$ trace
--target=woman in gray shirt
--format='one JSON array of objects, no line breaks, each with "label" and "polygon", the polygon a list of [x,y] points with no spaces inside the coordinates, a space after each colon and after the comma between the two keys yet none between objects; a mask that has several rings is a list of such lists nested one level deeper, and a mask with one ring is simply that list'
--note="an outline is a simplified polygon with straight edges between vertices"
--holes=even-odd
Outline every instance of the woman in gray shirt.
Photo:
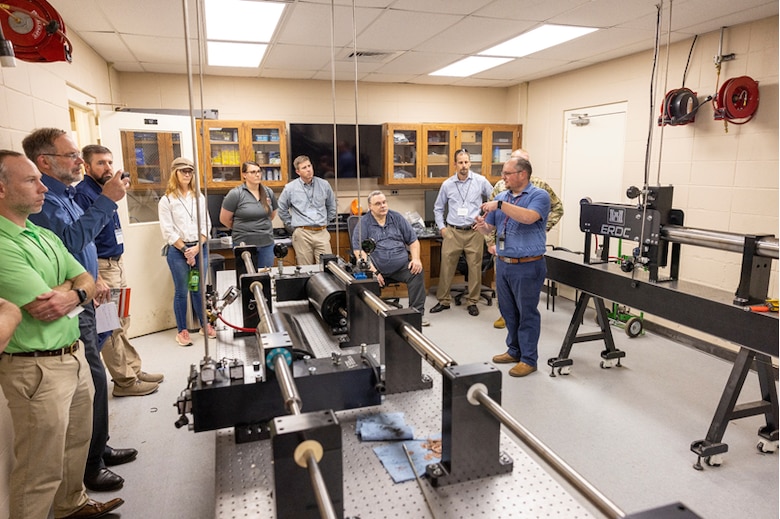
[{"label": "woman in gray shirt", "polygon": [[273,246],[274,242],[272,221],[276,215],[277,209],[277,202],[272,190],[261,183],[263,169],[255,162],[243,162],[241,169],[244,184],[232,189],[225,197],[222,204],[220,215],[220,222],[225,226],[232,229],[232,237],[234,245],[244,244],[256,246],[258,251],[257,260],[257,268],[272,267],[274,262]]}]

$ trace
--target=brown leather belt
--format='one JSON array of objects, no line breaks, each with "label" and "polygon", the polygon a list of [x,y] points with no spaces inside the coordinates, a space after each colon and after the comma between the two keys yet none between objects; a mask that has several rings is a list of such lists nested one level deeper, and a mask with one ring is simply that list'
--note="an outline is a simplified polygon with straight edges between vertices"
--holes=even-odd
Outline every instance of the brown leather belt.
[{"label": "brown leather belt", "polygon": [[472,226],[456,226],[449,224],[447,224],[447,226],[457,230],[466,231],[474,230]]},{"label": "brown leather belt", "polygon": [[104,260],[118,262],[121,258],[121,254],[120,256],[104,257],[98,258]]},{"label": "brown leather belt", "polygon": [[59,356],[67,354],[71,354],[78,350],[79,346],[79,341],[75,341],[73,344],[56,350],[49,350],[29,352],[17,352],[19,353],[2,352],[6,355],[18,357],[44,357]]},{"label": "brown leather belt", "polygon": [[541,255],[537,256],[534,256],[518,258],[514,258],[501,256],[498,256],[498,259],[506,263],[511,264],[523,263],[536,261],[541,259],[544,257]]},{"label": "brown leather belt", "polygon": [[326,226],[301,226],[298,228],[302,228],[309,231],[321,231],[326,229]]}]

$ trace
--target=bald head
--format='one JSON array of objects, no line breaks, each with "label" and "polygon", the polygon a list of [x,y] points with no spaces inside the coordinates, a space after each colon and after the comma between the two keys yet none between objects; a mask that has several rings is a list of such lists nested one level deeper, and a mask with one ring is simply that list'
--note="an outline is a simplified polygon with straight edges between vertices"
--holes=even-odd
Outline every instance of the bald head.
[{"label": "bald head", "polygon": [[527,151],[521,148],[517,148],[519,149],[513,151],[510,156],[510,158],[518,158],[523,159],[526,161],[530,162],[530,156]]}]

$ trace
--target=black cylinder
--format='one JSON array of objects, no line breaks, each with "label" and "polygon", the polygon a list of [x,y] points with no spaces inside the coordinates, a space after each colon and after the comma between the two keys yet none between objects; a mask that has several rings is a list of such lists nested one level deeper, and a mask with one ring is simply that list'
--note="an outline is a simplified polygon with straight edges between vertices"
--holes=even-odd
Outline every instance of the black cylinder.
[{"label": "black cylinder", "polygon": [[342,327],[346,325],[346,319],[342,314],[341,310],[346,308],[346,292],[343,286],[337,282],[335,278],[329,274],[324,272],[320,272],[312,276],[306,285],[307,294],[309,301],[323,320],[329,325],[333,327]]}]

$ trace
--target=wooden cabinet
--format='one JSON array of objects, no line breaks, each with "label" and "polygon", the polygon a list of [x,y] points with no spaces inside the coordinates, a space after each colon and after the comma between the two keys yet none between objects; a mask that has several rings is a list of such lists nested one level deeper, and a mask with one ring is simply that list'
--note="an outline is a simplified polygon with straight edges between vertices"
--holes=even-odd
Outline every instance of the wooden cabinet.
[{"label": "wooden cabinet", "polygon": [[124,168],[130,175],[130,189],[139,191],[158,190],[164,191],[168,181],[170,165],[174,158],[181,156],[181,135],[177,132],[127,131],[121,131],[122,150],[124,159]]},{"label": "wooden cabinet", "polygon": [[232,188],[242,183],[240,169],[243,162],[256,161],[264,171],[262,182],[269,187],[282,187],[287,183],[288,167],[286,126],[284,122],[276,121],[236,121],[202,120],[198,122],[198,140],[200,159],[205,176],[204,180],[210,188]]},{"label": "wooden cabinet", "polygon": [[351,246],[349,239],[349,235],[347,230],[339,230],[338,232],[334,231],[330,231],[330,242],[333,253],[343,258],[346,262],[350,262]]},{"label": "wooden cabinet", "polygon": [[520,147],[522,139],[522,127],[517,125],[451,124],[419,124],[387,123],[385,127],[385,164],[384,185],[406,185],[426,186],[439,185],[454,173],[454,152],[459,149],[466,149],[471,156],[472,170],[487,177],[490,182],[494,183],[501,178],[502,166],[513,150]]}]

